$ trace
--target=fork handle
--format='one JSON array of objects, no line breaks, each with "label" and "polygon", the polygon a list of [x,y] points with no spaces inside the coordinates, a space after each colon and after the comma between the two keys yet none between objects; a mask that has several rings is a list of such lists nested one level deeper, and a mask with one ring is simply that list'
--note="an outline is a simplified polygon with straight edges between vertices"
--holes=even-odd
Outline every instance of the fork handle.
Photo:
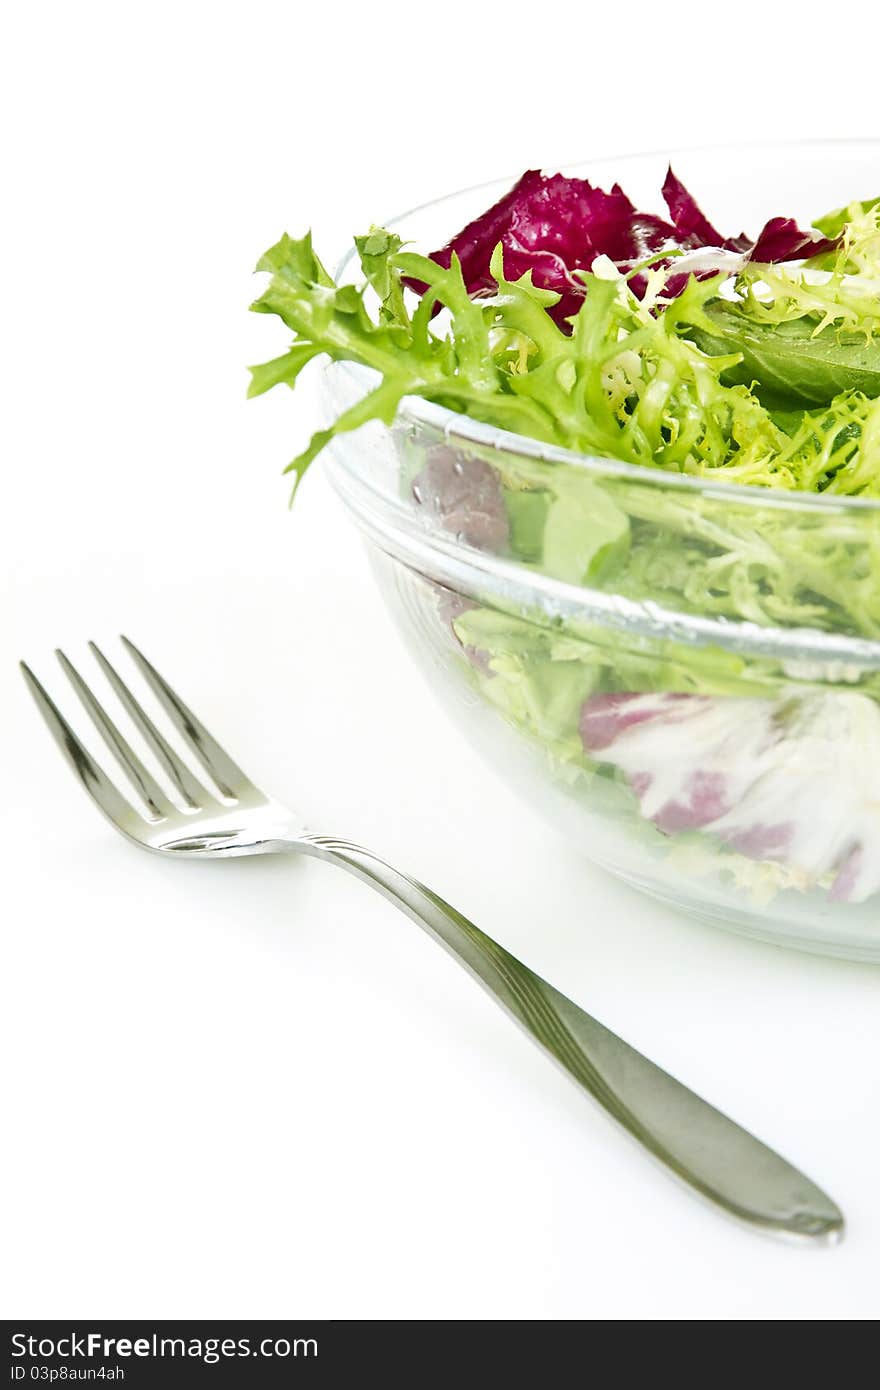
[{"label": "fork handle", "polygon": [[623,1041],[519,961],[435,893],[361,846],[328,837],[304,834],[297,848],[345,868],[383,894],[448,950],[567,1072],[646,1148],[695,1189],[738,1218],[773,1232],[817,1238],[838,1238],[843,1232],[843,1214],[825,1193],[788,1162]]}]

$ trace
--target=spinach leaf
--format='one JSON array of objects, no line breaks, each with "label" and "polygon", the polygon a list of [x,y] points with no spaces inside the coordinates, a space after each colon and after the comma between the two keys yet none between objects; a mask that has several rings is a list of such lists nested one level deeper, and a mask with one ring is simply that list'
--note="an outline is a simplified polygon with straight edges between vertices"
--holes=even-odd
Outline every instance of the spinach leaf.
[{"label": "spinach leaf", "polygon": [[816,333],[813,319],[802,318],[776,324],[756,323],[733,307],[716,301],[703,307],[702,322],[688,334],[703,351],[713,356],[739,353],[742,361],[726,369],[721,378],[725,384],[757,385],[762,398],[824,406],[842,391],[857,390],[872,398],[880,396],[880,340],[869,340],[864,333],[843,332],[833,325]]}]

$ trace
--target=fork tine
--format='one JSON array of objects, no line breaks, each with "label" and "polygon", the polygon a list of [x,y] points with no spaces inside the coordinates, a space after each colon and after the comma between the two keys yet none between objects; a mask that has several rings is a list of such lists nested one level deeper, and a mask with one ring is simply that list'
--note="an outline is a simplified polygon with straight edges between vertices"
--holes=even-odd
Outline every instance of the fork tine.
[{"label": "fork tine", "polygon": [[144,801],[155,819],[164,819],[174,811],[174,807],[159,785],[134,752],[96,697],[62,650],[56,649],[57,659],[84,707],[123,769],[135,790]]},{"label": "fork tine", "polygon": [[135,823],[145,819],[120,795],[115,786],[87,751],[48,694],[26,663],[20,662],[20,668],[39,710],[53,737],[87,792],[101,810],[117,827],[133,833]]},{"label": "fork tine", "polygon": [[111,663],[93,641],[89,643],[89,647],[117,696],[139,729],[187,805],[192,810],[203,808],[216,800],[202,785],[184,762],[171,747],[123,681]]},{"label": "fork tine", "polygon": [[129,639],[122,634],[121,639],[172,720],[224,796],[236,799],[244,792],[256,790],[252,782],[230,757],[193,713],[176,694],[147,659]]}]

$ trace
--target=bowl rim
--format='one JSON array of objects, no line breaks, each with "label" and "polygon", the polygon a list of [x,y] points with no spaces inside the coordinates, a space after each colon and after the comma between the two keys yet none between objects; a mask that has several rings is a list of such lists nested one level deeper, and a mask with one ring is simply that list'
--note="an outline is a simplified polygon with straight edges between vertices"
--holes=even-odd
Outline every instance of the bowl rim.
[{"label": "bowl rim", "polygon": [[[691,494],[775,508],[803,511],[880,513],[880,498],[865,498],[725,482],[591,454],[543,442],[509,430],[487,424],[443,406],[410,395],[401,402],[398,415],[440,432],[445,438],[552,463],[578,468],[594,476],[614,477]],[[880,149],[880,135],[871,136],[806,138],[782,141],[755,140],[697,144],[592,156],[586,160],[541,166],[576,171],[599,165],[624,164],[641,160],[667,158],[671,162],[681,156],[754,150],[836,149],[859,147]],[[471,193],[498,188],[508,182],[502,177],[463,187],[415,206],[385,221],[385,227],[399,227],[407,220]],[[365,386],[377,375],[372,370],[347,361],[332,363],[327,370],[342,372]],[[335,266],[333,277],[336,282],[354,264],[356,247],[352,244]]]}]

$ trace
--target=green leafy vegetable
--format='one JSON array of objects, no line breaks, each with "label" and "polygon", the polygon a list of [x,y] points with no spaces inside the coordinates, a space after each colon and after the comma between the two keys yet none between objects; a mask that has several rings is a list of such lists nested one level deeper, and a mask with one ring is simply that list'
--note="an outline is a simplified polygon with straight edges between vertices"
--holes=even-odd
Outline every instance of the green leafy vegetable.
[{"label": "green leafy vegetable", "polygon": [[[253,370],[253,395],[282,383],[293,386],[302,368],[317,355],[359,363],[377,373],[377,385],[310,443],[289,466],[299,482],[310,462],[334,436],[374,419],[390,424],[405,396],[420,396],[496,426],[572,449],[699,476],[764,486],[877,495],[880,470],[863,457],[868,399],[880,395],[880,340],[872,336],[880,317],[876,294],[860,320],[857,306],[868,302],[863,284],[853,288],[841,265],[817,287],[794,281],[777,268],[751,267],[739,275],[737,303],[718,298],[730,278],[722,272],[689,284],[668,304],[662,296],[668,270],[643,269],[649,293],[640,301],[610,262],[581,273],[587,292],[567,334],[546,311],[557,302],[553,292],[506,278],[500,247],[491,260],[497,292],[489,299],[469,298],[456,257],[447,268],[404,248],[396,235],[375,227],[356,242],[366,283],[336,286],[316,256],[308,236],[298,241],[285,236],[263,256],[258,268],[269,273],[271,282],[252,308],[280,316],[296,336],[289,352]],[[869,210],[858,236],[845,236],[840,255],[871,264],[878,213]],[[603,552],[620,539],[611,533],[584,561],[580,578],[594,577]],[[403,284],[416,280],[427,287],[411,313]],[[577,523],[554,513],[545,524],[571,534]],[[581,559],[568,557],[560,568],[573,575]],[[772,282],[760,297],[756,276]],[[810,403],[828,408],[798,413]]]},{"label": "green leafy vegetable", "polygon": [[880,339],[866,337],[865,332],[842,332],[832,325],[817,333],[815,324],[805,317],[773,324],[757,322],[739,307],[718,301],[705,307],[705,324],[693,328],[694,341],[710,355],[738,355],[739,361],[722,373],[722,381],[747,385],[759,382],[763,399],[779,398],[808,405],[827,404],[844,391],[858,391],[873,397],[880,395]]},{"label": "green leafy vegetable", "polygon": [[611,499],[607,492],[587,479],[570,477],[556,485],[554,499],[547,511],[544,527],[542,557],[544,570],[549,574],[575,584],[593,584],[614,565],[619,566],[628,549],[630,530],[628,517]]},{"label": "green leafy vegetable", "polygon": [[818,229],[829,239],[837,238],[847,226],[852,224],[859,214],[868,214],[880,207],[880,197],[853,203],[847,207],[837,209],[816,219],[813,224]]}]

